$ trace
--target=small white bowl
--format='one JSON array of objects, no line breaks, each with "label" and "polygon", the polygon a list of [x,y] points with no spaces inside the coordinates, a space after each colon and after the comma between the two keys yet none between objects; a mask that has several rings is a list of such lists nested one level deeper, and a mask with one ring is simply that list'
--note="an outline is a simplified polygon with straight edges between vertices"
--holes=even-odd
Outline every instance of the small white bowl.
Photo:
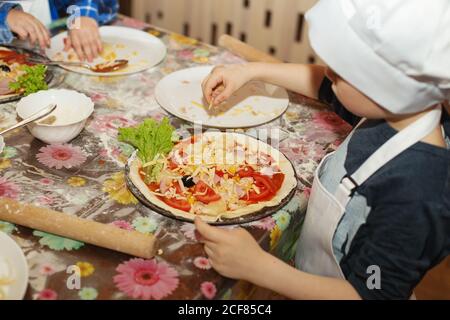
[{"label": "small white bowl", "polygon": [[[57,104],[57,108],[51,114],[44,118],[27,126],[32,135],[43,142],[50,144],[65,143],[70,141],[76,137],[83,129],[87,120],[94,111],[94,103],[90,98],[83,94],[76,91],[64,89],[50,89],[35,93],[23,98],[18,102],[16,110],[20,118],[24,119],[43,108],[52,103]],[[44,124],[39,123],[51,116],[55,116],[57,120],[52,124]]]}]

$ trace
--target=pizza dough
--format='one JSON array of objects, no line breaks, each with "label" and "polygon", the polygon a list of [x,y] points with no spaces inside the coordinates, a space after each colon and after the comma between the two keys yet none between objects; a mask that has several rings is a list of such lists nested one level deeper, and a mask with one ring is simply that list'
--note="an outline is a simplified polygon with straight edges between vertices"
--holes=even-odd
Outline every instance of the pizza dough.
[{"label": "pizza dough", "polygon": [[142,167],[142,163],[136,155],[130,158],[129,163],[129,178],[133,184],[149,202],[161,209],[169,212],[178,217],[190,220],[194,220],[195,216],[200,216],[204,221],[211,222],[215,222],[224,219],[232,219],[256,213],[268,207],[275,207],[281,204],[297,186],[297,181],[294,169],[289,160],[280,152],[262,141],[255,139],[246,135],[234,133],[208,132],[203,134],[203,137],[215,139],[225,138],[228,141],[233,140],[243,144],[251,150],[262,150],[276,160],[281,172],[284,173],[285,177],[282,185],[275,196],[271,200],[245,206],[232,211],[228,210],[217,215],[196,214],[179,210],[168,205],[161,200],[153,193],[149,189],[142,179],[138,170]]}]

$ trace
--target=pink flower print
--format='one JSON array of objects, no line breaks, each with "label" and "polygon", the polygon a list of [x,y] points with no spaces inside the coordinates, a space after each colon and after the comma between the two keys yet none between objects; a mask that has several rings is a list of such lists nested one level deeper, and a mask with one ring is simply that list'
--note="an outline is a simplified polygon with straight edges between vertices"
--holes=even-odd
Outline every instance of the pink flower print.
[{"label": "pink flower print", "polygon": [[44,206],[48,206],[54,203],[54,198],[50,196],[41,195],[43,196],[37,196],[36,203],[39,205]]},{"label": "pink flower print", "polygon": [[190,223],[184,223],[180,229],[182,231],[186,238],[187,238],[193,241],[197,241],[196,235],[195,233],[196,229],[194,224]]},{"label": "pink flower print", "polygon": [[177,54],[177,56],[181,59],[189,60],[194,58],[194,55],[192,51],[193,50],[185,49],[180,51]]},{"label": "pink flower print", "polygon": [[20,188],[14,183],[9,181],[2,177],[0,177],[0,198],[8,198],[16,200],[18,199],[20,191]]},{"label": "pink flower print", "polygon": [[135,299],[139,298],[145,300],[153,299],[160,300],[169,295],[178,287],[179,281],[177,271],[164,262],[159,263],[154,260],[132,259],[119,265],[116,270],[119,274],[113,277],[113,279],[118,289],[130,297]]},{"label": "pink flower print", "polygon": [[44,185],[52,185],[54,184],[54,180],[53,180],[49,178],[43,178],[39,180],[40,183]]},{"label": "pink flower print", "polygon": [[121,229],[129,231],[133,231],[133,226],[132,228],[131,224],[126,221],[122,220],[118,220],[111,223],[111,224]]},{"label": "pink flower print", "polygon": [[274,228],[276,224],[275,220],[271,217],[267,217],[265,218],[254,222],[250,224],[253,228],[254,227],[265,230],[270,231]]},{"label": "pink flower print", "polygon": [[211,265],[208,258],[204,257],[196,257],[193,262],[196,267],[203,270],[207,270],[211,269]]},{"label": "pink flower print", "polygon": [[325,129],[336,131],[340,131],[344,128],[345,129],[347,129],[349,125],[341,118],[339,116],[332,112],[325,111],[321,111],[316,113],[315,113],[313,117],[313,122]]},{"label": "pink flower print", "polygon": [[39,300],[56,300],[57,298],[57,294],[54,290],[50,289],[45,289],[38,293],[37,298]]},{"label": "pink flower print", "polygon": [[36,156],[37,160],[41,163],[45,165],[50,168],[55,168],[59,170],[63,168],[69,169],[75,167],[79,166],[85,162],[87,158],[80,147],[69,144],[53,144],[41,148]]},{"label": "pink flower print", "polygon": [[116,136],[118,132],[118,128],[129,127],[134,125],[137,123],[133,120],[130,120],[120,115],[99,115],[94,118],[89,128],[95,132],[103,132],[109,134],[107,135]]},{"label": "pink flower print", "polygon": [[39,273],[42,275],[47,276],[51,275],[55,273],[55,271],[54,267],[50,264],[42,264],[40,268]]},{"label": "pink flower print", "polygon": [[95,103],[97,103],[101,101],[106,99],[108,97],[104,94],[100,93],[95,93],[91,95],[90,96],[91,100]]},{"label": "pink flower print", "polygon": [[203,282],[201,285],[201,291],[204,296],[208,299],[210,299],[210,300],[214,298],[217,292],[217,290],[215,284],[211,282]]}]

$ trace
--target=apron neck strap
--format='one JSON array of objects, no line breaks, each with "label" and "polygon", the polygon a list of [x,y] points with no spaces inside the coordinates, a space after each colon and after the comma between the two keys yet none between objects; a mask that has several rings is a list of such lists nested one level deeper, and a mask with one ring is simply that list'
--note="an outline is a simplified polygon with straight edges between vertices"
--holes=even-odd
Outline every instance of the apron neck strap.
[{"label": "apron neck strap", "polygon": [[345,205],[357,186],[361,185],[383,166],[404,151],[431,133],[439,124],[441,120],[442,111],[442,107],[438,106],[430,111],[410,125],[396,134],[379,148],[379,149],[370,156],[353,175],[344,177],[338,189],[336,196],[341,203]]}]

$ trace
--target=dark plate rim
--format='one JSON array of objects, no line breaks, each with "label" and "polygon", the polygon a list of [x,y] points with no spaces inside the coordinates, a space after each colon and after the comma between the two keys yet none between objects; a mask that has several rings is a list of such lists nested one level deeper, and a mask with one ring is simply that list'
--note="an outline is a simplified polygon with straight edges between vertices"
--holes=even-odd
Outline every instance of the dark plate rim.
[{"label": "dark plate rim", "polygon": [[[45,56],[30,49],[5,44],[5,45],[1,44],[0,47],[3,47],[8,48],[15,51],[28,53],[29,54],[33,56],[41,58],[45,60],[47,59]],[[24,97],[23,93],[6,98],[1,98],[1,94],[0,97],[0,104],[16,101]],[[49,86],[54,77],[54,73],[52,72],[50,68],[47,68],[45,80]]]}]

